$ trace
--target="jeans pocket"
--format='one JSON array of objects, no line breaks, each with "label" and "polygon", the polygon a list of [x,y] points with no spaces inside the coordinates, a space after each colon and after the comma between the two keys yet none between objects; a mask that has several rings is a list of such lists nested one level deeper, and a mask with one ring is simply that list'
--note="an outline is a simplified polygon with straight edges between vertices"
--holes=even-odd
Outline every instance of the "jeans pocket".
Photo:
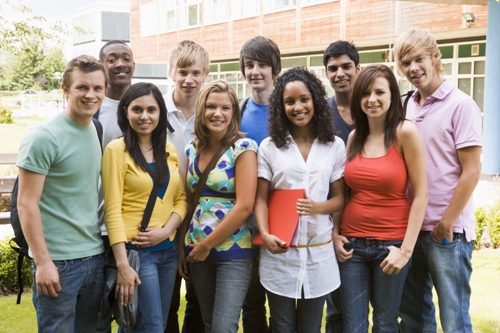
[{"label": "jeans pocket", "polygon": [[459,243],[460,241],[460,235],[462,234],[457,233],[453,233],[453,240],[448,242],[449,243],[443,244],[442,242],[438,242],[438,241],[434,239],[431,232],[429,232],[429,236],[431,240],[433,243],[444,247],[448,247],[453,246]]},{"label": "jeans pocket", "polygon": [[67,260],[59,260],[57,261],[53,261],[53,262],[55,266],[58,271],[60,279],[62,277],[69,271],[70,267],[70,262]]}]

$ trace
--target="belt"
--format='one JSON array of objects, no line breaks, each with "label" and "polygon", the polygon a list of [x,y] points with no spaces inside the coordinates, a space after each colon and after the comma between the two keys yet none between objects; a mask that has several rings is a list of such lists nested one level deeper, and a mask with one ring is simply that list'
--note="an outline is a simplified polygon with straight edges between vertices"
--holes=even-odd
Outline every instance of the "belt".
[{"label": "belt", "polygon": [[316,247],[323,246],[328,244],[333,241],[331,240],[334,238],[332,238],[327,241],[319,243],[310,244],[302,245],[296,245],[292,246],[292,245],[289,247],[296,248],[301,248]]}]

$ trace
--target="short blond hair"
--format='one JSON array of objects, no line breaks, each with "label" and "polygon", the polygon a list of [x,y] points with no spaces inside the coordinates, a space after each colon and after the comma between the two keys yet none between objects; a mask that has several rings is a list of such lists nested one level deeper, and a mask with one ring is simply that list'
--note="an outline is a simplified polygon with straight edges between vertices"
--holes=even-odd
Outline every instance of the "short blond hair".
[{"label": "short blond hair", "polygon": [[233,113],[227,132],[220,145],[224,145],[236,139],[242,138],[245,136],[239,131],[241,118],[241,112],[235,90],[231,87],[229,83],[223,80],[216,80],[207,84],[201,91],[198,96],[195,107],[196,111],[194,123],[195,141],[196,151],[199,152],[207,148],[209,140],[209,131],[206,126],[204,114],[206,106],[206,102],[210,94],[215,93],[227,93],[231,101]]},{"label": "short blond hair", "polygon": [[421,29],[413,29],[399,36],[394,45],[393,49],[397,70],[400,75],[402,75],[402,69],[401,60],[412,51],[421,51],[430,55],[437,73],[441,75],[444,74],[444,70],[442,66],[441,59],[442,56],[435,39],[429,32]]},{"label": "short blond hair", "polygon": [[194,65],[197,61],[201,67],[204,74],[207,75],[209,71],[210,60],[208,51],[200,44],[191,40],[183,40],[176,44],[170,52],[169,61],[169,75],[172,79],[174,78],[176,69],[181,68],[185,68]]}]

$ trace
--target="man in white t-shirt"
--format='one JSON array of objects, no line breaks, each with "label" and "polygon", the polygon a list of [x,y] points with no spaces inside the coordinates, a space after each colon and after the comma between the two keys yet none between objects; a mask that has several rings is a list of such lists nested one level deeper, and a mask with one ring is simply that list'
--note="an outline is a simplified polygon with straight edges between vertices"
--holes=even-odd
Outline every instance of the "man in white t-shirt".
[{"label": "man in white t-shirt", "polygon": [[[203,46],[191,40],[183,40],[175,45],[170,53],[169,64],[169,75],[175,83],[175,89],[170,93],[164,95],[165,102],[168,112],[168,119],[171,127],[167,132],[167,140],[173,144],[177,150],[180,161],[183,180],[186,178],[187,156],[184,149],[188,141],[194,138],[194,124],[196,99],[209,72],[209,54]],[[204,333],[204,327],[199,306],[192,283],[186,282],[186,307],[182,333]],[[177,312],[180,304],[180,287],[182,278],[177,274],[165,333],[179,333]],[[184,253],[184,249],[179,248],[179,253]]]}]

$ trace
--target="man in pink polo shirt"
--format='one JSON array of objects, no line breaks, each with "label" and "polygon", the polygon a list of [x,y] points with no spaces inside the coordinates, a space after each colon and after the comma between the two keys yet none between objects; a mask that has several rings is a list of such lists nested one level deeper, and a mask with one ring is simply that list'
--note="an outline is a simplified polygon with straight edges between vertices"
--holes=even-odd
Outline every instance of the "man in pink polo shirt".
[{"label": "man in pink polo shirt", "polygon": [[435,287],[438,296],[441,325],[444,333],[473,332],[469,312],[471,289],[469,283],[472,271],[471,260],[473,245],[475,237],[475,220],[471,196],[480,176],[480,160],[482,141],[482,114],[473,100],[454,86],[451,81],[442,79],[441,55],[434,37],[425,31],[414,29],[400,36],[394,46],[394,51],[397,68],[417,89],[407,105],[407,118],[415,122],[423,140],[425,153],[429,201],[421,232],[413,253],[411,267],[406,283],[400,308],[401,324],[401,332],[436,332],[435,308],[432,299],[432,288]]}]

